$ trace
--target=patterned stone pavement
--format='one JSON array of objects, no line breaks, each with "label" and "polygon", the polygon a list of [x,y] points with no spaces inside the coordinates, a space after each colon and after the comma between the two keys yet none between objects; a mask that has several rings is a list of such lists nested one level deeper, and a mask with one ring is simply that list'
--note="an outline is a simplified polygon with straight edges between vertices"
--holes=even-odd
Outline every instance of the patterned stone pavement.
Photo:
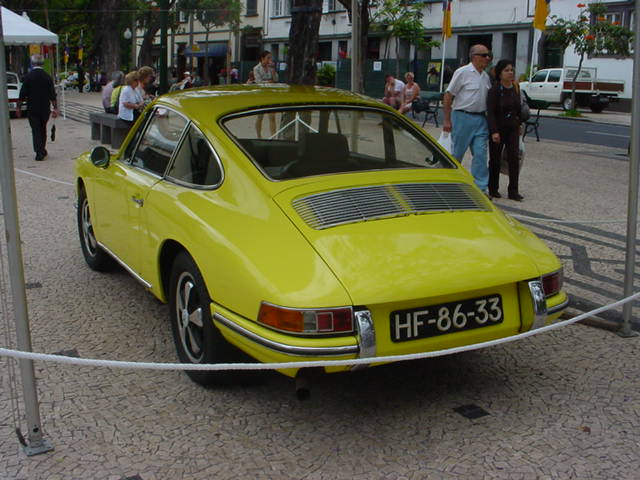
[{"label": "patterned stone pavement", "polygon": [[[489,349],[428,360],[383,366],[353,374],[328,375],[316,379],[309,401],[296,401],[292,380],[273,372],[248,373],[229,386],[204,389],[192,383],[183,373],[89,368],[36,363],[43,428],[55,451],[26,458],[15,436],[8,361],[0,358],[0,478],[25,480],[220,479],[252,478],[261,479],[635,479],[640,465],[640,344],[638,339],[623,339],[608,330],[578,325]],[[34,175],[72,182],[72,156],[90,147],[89,126],[69,120],[57,122],[58,140],[49,146],[50,160],[33,163],[26,120],[12,120],[12,126],[29,307],[34,352],[76,351],[79,357],[162,362],[175,361],[167,310],[123,271],[100,275],[85,267],[76,236],[73,188],[45,180]],[[512,214],[591,221],[625,219],[627,161],[612,148],[528,141],[522,189],[526,202],[496,201]],[[622,297],[625,224],[557,224],[524,220],[564,260],[567,286],[576,309],[586,309]],[[0,345],[10,345],[13,327],[0,315]],[[608,313],[605,320],[617,323],[620,314]],[[15,397],[24,413],[20,390]]]}]

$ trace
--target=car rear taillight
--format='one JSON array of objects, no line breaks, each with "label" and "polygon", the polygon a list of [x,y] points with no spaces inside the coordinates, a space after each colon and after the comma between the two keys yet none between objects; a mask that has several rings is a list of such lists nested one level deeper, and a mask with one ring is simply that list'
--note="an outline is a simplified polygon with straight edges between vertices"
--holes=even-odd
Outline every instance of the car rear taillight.
[{"label": "car rear taillight", "polygon": [[562,269],[547,275],[542,276],[543,289],[546,297],[552,296],[560,292],[562,288],[563,282],[563,271]]},{"label": "car rear taillight", "polygon": [[353,312],[351,307],[346,307],[315,309],[298,309],[282,307],[263,302],[262,301],[258,315],[258,322],[276,329],[288,332],[304,334],[317,334],[348,333],[353,331]]}]

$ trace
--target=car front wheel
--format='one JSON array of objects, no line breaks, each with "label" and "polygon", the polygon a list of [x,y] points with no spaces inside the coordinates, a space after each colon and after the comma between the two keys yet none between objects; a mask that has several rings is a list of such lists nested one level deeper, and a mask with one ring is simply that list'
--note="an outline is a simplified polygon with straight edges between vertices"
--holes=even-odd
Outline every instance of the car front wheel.
[{"label": "car front wheel", "polygon": [[[213,323],[211,315],[211,300],[204,281],[198,268],[191,256],[184,252],[180,252],[176,257],[173,264],[170,283],[170,312],[173,337],[179,359],[183,363],[201,364],[222,363],[232,361],[234,354],[233,347],[226,342],[219,331]],[[201,385],[209,385],[227,380],[231,377],[228,372],[220,371],[200,371],[188,370],[187,373],[192,380]]]},{"label": "car front wheel", "polygon": [[78,204],[77,218],[79,238],[83,254],[86,262],[90,268],[96,271],[105,271],[109,270],[114,266],[114,262],[111,256],[104,251],[99,245],[95,236],[93,226],[91,213],[87,196],[84,188],[81,188],[79,195]]}]

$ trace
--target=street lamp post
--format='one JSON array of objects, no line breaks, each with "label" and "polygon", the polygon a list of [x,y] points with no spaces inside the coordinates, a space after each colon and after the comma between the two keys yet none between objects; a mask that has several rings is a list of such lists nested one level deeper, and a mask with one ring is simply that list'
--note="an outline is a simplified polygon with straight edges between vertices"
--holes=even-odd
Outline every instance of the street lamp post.
[{"label": "street lamp post", "polygon": [[167,57],[167,47],[168,25],[168,12],[169,4],[168,0],[162,0],[159,2],[160,6],[160,21],[161,31],[160,36],[161,43],[160,66],[160,78],[159,89],[161,95],[168,91],[168,80]]}]

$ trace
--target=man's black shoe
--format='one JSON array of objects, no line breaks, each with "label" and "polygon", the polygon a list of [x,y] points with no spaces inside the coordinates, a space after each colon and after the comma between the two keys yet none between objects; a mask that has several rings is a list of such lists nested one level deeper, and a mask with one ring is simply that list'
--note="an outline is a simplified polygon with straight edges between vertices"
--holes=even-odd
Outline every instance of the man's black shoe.
[{"label": "man's black shoe", "polygon": [[491,197],[498,198],[502,198],[501,194],[497,191],[492,191],[490,190],[489,194]]},{"label": "man's black shoe", "polygon": [[521,201],[525,198],[522,195],[518,194],[510,194],[508,197],[509,199],[517,201]]}]

